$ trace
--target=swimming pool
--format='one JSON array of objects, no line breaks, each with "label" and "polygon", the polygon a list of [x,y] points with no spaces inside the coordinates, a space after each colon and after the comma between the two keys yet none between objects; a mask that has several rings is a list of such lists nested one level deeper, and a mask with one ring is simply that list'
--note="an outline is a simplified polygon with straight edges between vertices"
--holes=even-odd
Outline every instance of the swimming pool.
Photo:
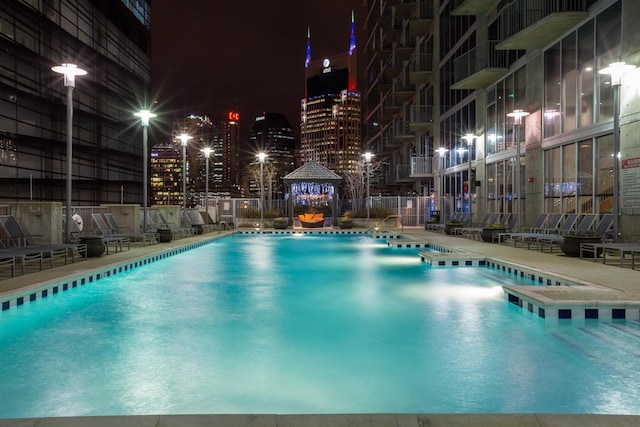
[{"label": "swimming pool", "polygon": [[640,414],[640,325],[637,321],[558,320],[545,322],[506,302],[500,286],[513,283],[532,284],[486,268],[432,269],[420,262],[415,249],[388,248],[384,242],[363,236],[259,235],[223,239],[200,248],[3,312],[0,316],[0,418],[79,415],[201,413],[516,412]]}]

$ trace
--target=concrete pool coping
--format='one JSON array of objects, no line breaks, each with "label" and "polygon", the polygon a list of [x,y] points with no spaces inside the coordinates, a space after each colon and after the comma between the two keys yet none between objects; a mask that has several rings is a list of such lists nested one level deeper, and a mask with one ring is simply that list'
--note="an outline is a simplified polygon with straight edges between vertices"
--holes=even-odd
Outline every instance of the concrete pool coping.
[{"label": "concrete pool coping", "polygon": [[[294,426],[391,426],[399,427],[428,426],[618,426],[624,427],[640,425],[640,416],[630,415],[558,414],[328,414],[288,415],[266,414],[262,415],[165,415],[98,417],[55,417],[20,419],[0,419],[0,427],[99,426],[183,426],[187,427],[216,426],[266,426],[271,427]],[[640,301],[640,272],[611,265],[525,249],[476,241],[405,227],[401,233],[407,241],[420,242],[425,240],[441,246],[457,248],[509,263],[519,264],[552,275],[570,278],[607,296],[596,300],[602,303],[614,301],[624,302]],[[229,235],[232,231],[219,234],[211,233],[152,246],[132,246],[130,250],[47,269],[0,281],[0,300],[8,295],[40,288],[46,284],[86,274],[99,270],[107,270],[176,251],[196,244],[200,245]],[[566,301],[584,303],[587,288],[575,289],[565,286],[541,286],[531,290],[533,298],[547,299],[551,304]],[[366,230],[355,230],[351,233],[362,233]]]},{"label": "concrete pool coping", "polygon": [[312,414],[290,415],[268,414],[222,415],[154,415],[132,416],[82,417],[57,417],[17,419],[0,419],[0,427],[121,427],[203,427],[207,426],[224,427],[363,427],[445,427],[491,427],[510,426],[533,427],[631,427],[639,425],[640,416],[626,415],[576,414],[389,414]]}]

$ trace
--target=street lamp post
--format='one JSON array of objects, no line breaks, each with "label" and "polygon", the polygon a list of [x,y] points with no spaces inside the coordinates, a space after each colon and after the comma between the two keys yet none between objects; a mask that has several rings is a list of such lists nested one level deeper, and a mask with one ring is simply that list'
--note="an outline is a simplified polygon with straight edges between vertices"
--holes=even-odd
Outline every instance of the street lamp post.
[{"label": "street lamp post", "polygon": [[518,218],[518,232],[521,232],[522,217],[521,206],[522,196],[521,192],[522,188],[521,183],[521,147],[519,129],[522,124],[522,118],[528,116],[530,113],[520,109],[517,109],[512,112],[507,114],[508,117],[514,117],[514,136],[516,147],[516,172],[515,176],[516,184],[515,186],[517,199],[516,210]]},{"label": "street lamp post", "polygon": [[611,75],[611,84],[614,90],[614,97],[613,101],[614,107],[613,119],[614,117],[613,130],[614,141],[613,154],[613,212],[614,216],[613,227],[614,242],[618,242],[619,238],[619,224],[620,210],[619,201],[620,193],[619,195],[620,147],[620,127],[619,123],[620,109],[620,95],[621,79],[623,74],[636,68],[636,66],[622,62],[616,62],[611,64],[598,72],[601,74]]},{"label": "street lamp post", "polygon": [[73,98],[72,96],[75,85],[75,76],[87,75],[87,71],[77,67],[75,64],[65,63],[61,65],[52,67],[52,71],[59,73],[64,75],[64,85],[67,89],[67,128],[66,151],[67,168],[66,173],[66,213],[65,236],[65,243],[71,243],[71,230],[70,226],[72,219],[71,207],[72,191],[72,144]]},{"label": "street lamp post", "polygon": [[186,213],[186,182],[187,178],[186,155],[186,149],[188,141],[193,138],[185,133],[178,135],[178,139],[181,141],[182,149],[183,171],[182,187],[183,191],[183,208],[181,225],[184,226],[185,217]]},{"label": "street lamp post", "polygon": [[441,160],[440,175],[440,220],[443,224],[445,222],[444,217],[444,165],[445,167],[444,160],[445,153],[449,150],[443,147],[439,147],[436,151],[437,151]]},{"label": "street lamp post", "polygon": [[147,178],[148,180],[148,165],[147,150],[148,134],[147,130],[149,125],[149,119],[158,116],[149,110],[142,110],[133,114],[140,118],[143,129],[143,232],[147,233],[147,223],[148,185]]},{"label": "street lamp post", "polygon": [[367,190],[366,197],[367,223],[368,226],[370,222],[370,204],[371,206],[370,199],[370,166],[372,158],[374,155],[370,152],[366,152],[363,156],[365,159],[367,165],[366,174],[366,192]]},{"label": "street lamp post", "polygon": [[211,154],[213,150],[209,147],[206,147],[201,150],[204,153],[206,165],[205,170],[206,171],[205,176],[206,181],[205,182],[205,224],[208,224],[209,215],[208,210],[209,186],[209,159]]},{"label": "street lamp post", "polygon": [[472,223],[472,191],[471,193],[472,185],[471,176],[472,172],[471,161],[472,151],[472,147],[474,143],[476,137],[473,133],[468,133],[461,138],[466,141],[468,146],[468,215],[469,225],[473,224]]},{"label": "street lamp post", "polygon": [[264,228],[264,167],[263,169],[265,159],[267,154],[263,152],[259,152],[257,155],[260,163],[260,215],[261,213],[260,229]]}]

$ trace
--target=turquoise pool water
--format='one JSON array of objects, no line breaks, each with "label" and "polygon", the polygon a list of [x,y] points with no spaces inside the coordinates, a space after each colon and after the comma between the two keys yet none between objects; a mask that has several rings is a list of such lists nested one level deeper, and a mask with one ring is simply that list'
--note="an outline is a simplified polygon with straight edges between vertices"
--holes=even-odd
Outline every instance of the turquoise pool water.
[{"label": "turquoise pool water", "polygon": [[125,273],[49,297],[0,313],[0,418],[87,415],[199,413],[513,412],[640,414],[640,324],[635,321],[543,321],[506,302],[500,286],[516,280],[486,268],[433,269],[420,262],[415,249],[388,248],[384,241],[354,236],[235,236]]}]

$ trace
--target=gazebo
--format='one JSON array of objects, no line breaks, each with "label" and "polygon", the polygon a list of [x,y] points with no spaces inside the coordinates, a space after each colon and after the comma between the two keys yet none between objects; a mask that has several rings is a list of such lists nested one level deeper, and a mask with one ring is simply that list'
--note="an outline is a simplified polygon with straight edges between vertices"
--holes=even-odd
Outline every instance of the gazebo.
[{"label": "gazebo", "polygon": [[323,166],[315,161],[310,161],[282,178],[288,190],[289,197],[288,202],[289,222],[293,223],[293,205],[304,204],[311,206],[320,199],[327,199],[331,198],[332,208],[332,221],[333,225],[337,225],[337,203],[338,197],[336,186],[342,182],[342,178],[334,172]]}]

